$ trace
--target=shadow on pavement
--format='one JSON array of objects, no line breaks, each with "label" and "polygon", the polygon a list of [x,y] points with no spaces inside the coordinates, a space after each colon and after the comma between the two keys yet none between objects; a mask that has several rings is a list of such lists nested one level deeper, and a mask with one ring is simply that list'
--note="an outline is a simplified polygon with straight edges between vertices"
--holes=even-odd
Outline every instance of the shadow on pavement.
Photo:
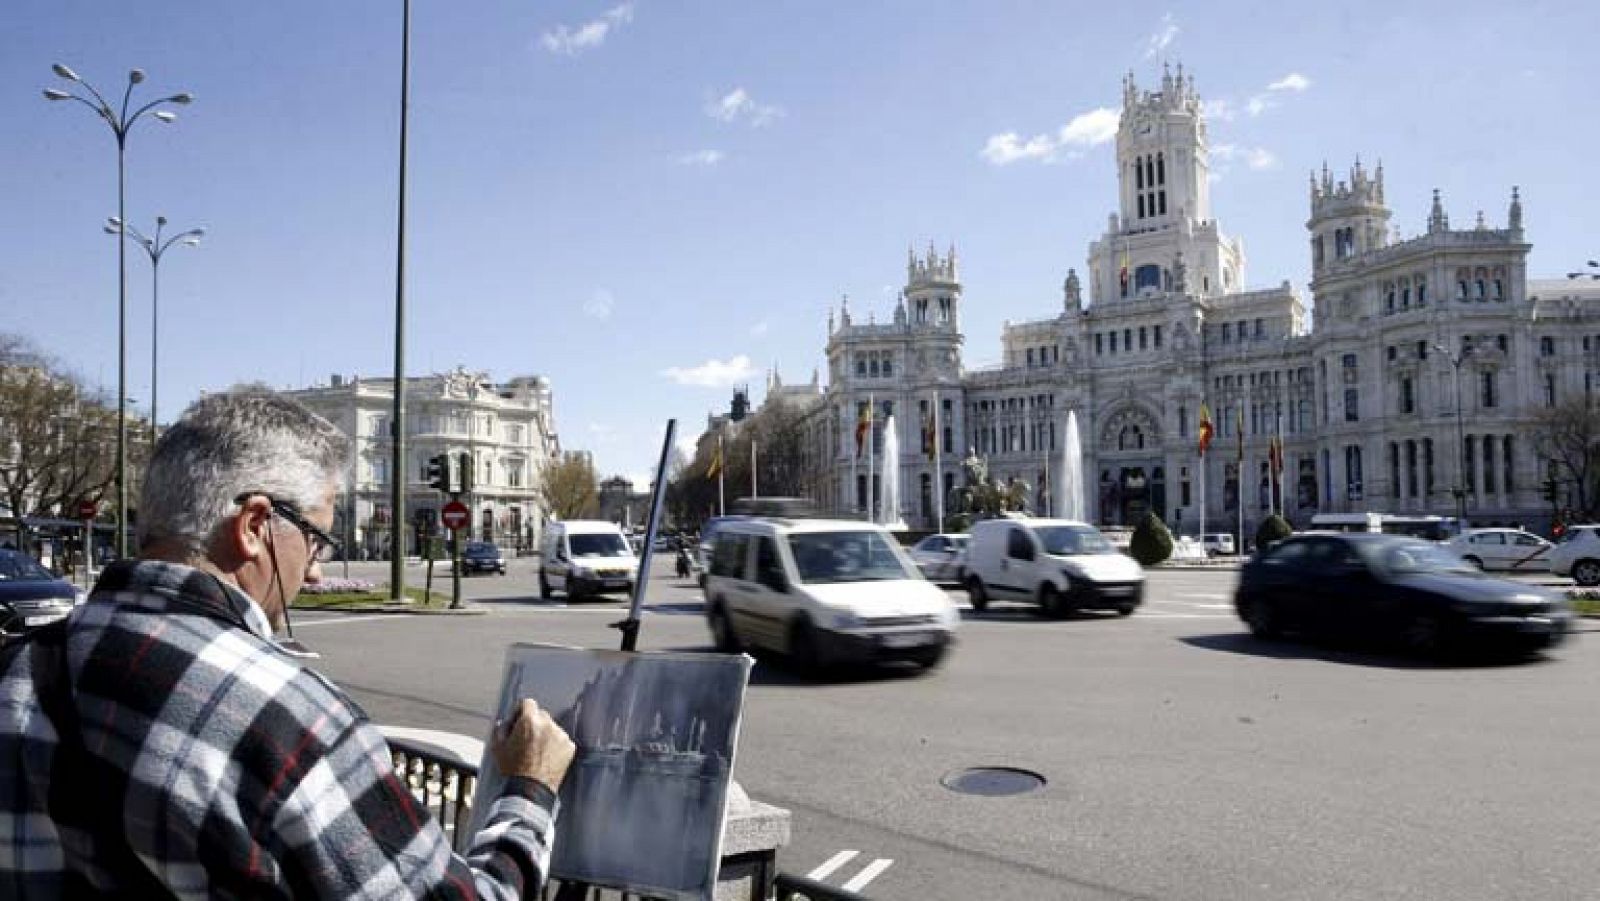
[{"label": "shadow on pavement", "polygon": [[[819,673],[811,673],[803,670],[783,657],[766,651],[749,652],[756,662],[751,672],[749,685],[778,686],[814,686],[858,684],[909,679],[934,672],[909,663],[886,663],[875,665],[832,666]],[[717,653],[713,645],[703,644],[659,648],[665,651],[696,653]]]},{"label": "shadow on pavement", "polygon": [[996,606],[992,603],[988,609],[981,612],[963,607],[959,611],[964,622],[1025,623],[1086,621],[1125,619],[1112,611],[1077,611],[1059,619],[1043,616],[1037,606],[1028,604],[1011,604]]},{"label": "shadow on pavement", "polygon": [[1476,669],[1547,663],[1554,661],[1543,653],[1484,652],[1455,652],[1439,660],[1410,656],[1388,648],[1365,646],[1352,642],[1337,642],[1327,639],[1313,640],[1261,639],[1244,632],[1180,637],[1176,640],[1196,648],[1265,658],[1317,660],[1346,665],[1394,669]]}]

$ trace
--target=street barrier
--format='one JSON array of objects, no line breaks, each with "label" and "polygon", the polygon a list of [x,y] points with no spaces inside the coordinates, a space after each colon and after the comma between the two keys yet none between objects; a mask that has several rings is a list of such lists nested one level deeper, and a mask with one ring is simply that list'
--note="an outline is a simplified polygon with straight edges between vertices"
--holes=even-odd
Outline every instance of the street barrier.
[{"label": "street barrier", "polygon": [[[801,887],[777,898],[814,901],[860,901],[862,896],[777,872],[776,851],[789,839],[789,812],[751,800],[735,782],[730,789],[715,901],[770,901],[776,884],[783,883]],[[440,821],[456,852],[464,852],[470,839],[471,806],[478,774],[477,764],[436,744],[416,740],[384,728],[396,773],[422,805]],[[655,901],[646,897],[610,889],[588,888],[579,901]],[[556,901],[561,885],[554,881],[541,896],[542,901]],[[559,897],[564,901],[573,898],[570,894]]]}]

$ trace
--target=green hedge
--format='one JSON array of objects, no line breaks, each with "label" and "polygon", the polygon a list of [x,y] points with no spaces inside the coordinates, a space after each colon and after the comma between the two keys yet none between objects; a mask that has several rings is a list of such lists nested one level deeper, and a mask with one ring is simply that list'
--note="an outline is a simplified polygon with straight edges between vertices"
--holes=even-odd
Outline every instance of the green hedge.
[{"label": "green hedge", "polygon": [[1130,543],[1130,553],[1142,566],[1152,566],[1166,560],[1171,556],[1174,546],[1172,535],[1161,519],[1152,512],[1147,514],[1134,530]]}]

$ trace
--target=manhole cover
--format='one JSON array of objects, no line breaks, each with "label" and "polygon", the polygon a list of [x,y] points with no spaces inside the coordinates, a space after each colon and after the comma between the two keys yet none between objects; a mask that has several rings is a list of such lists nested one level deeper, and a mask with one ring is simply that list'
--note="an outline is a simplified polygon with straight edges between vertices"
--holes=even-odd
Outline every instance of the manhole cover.
[{"label": "manhole cover", "polygon": [[1008,767],[976,767],[955,771],[945,776],[941,781],[945,787],[960,793],[987,796],[1003,796],[1025,793],[1043,787],[1047,781],[1042,775],[1026,770]]}]

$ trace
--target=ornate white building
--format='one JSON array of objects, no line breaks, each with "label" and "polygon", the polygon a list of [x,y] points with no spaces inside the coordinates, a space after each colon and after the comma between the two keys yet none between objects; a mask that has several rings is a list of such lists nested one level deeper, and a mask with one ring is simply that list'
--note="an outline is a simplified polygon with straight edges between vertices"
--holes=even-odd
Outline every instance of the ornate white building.
[{"label": "ornate white building", "polygon": [[[518,377],[497,386],[486,373],[457,370],[406,380],[406,511],[414,554],[423,528],[436,530],[443,497],[427,483],[426,463],[440,453],[450,454],[453,474],[463,453],[473,460],[472,491],[461,498],[473,512],[468,537],[499,542],[507,549],[537,547],[546,512],[541,490],[547,465],[559,452],[550,381],[543,377]],[[336,506],[336,535],[370,557],[384,553],[388,547],[391,495],[393,379],[344,378],[335,374],[328,385],[283,392],[328,419],[356,443],[356,461]]]},{"label": "ornate white building", "polygon": [[[1309,184],[1310,312],[1291,283],[1247,291],[1245,248],[1211,216],[1207,131],[1193,82],[1180,68],[1148,92],[1126,79],[1116,148],[1120,206],[1088,251],[1087,284],[1069,268],[1056,315],[1003,326],[1001,365],[972,370],[962,366],[961,285],[956,249],[910,256],[904,289],[890,321],[859,323],[845,303],[827,330],[828,385],[810,432],[825,462],[816,499],[834,512],[864,514],[881,490],[856,448],[855,425],[871,399],[878,431],[892,411],[898,430],[904,520],[933,528],[936,490],[949,494],[969,449],[988,460],[991,473],[1035,485],[1036,508],[1047,508],[1047,470],[1058,469],[1068,410],[1080,421],[1089,515],[1102,524],[1132,523],[1151,509],[1181,531],[1196,532],[1201,501],[1196,419],[1202,402],[1209,406],[1217,432],[1204,462],[1206,518],[1220,530],[1236,525],[1241,499],[1247,529],[1276,506],[1299,527],[1317,512],[1455,512],[1458,478],[1470,520],[1548,525],[1552,509],[1539,495],[1547,464],[1536,458],[1526,425],[1533,410],[1600,388],[1600,292],[1581,282],[1528,280],[1522,205],[1513,187],[1504,226],[1451,227],[1436,190],[1425,232],[1404,241],[1391,231],[1382,165],[1369,172],[1358,160],[1341,181],[1324,169]],[[1269,491],[1269,439],[1281,431],[1285,447],[1280,499]],[[924,450],[921,429],[935,402],[939,408],[940,473]],[[1457,361],[1462,411],[1457,416]]]}]

